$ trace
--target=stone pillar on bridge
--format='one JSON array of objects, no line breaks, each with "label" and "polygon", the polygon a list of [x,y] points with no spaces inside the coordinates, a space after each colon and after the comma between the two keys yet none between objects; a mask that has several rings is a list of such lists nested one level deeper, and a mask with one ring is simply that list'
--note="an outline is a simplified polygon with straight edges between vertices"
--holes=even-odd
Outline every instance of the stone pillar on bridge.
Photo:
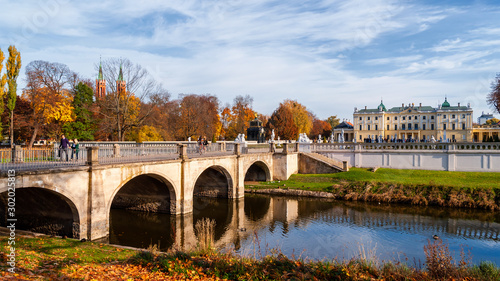
[{"label": "stone pillar on bridge", "polygon": [[12,150],[12,162],[15,163],[19,163],[24,162],[23,149],[20,145],[15,145]]},{"label": "stone pillar on bridge", "polygon": [[288,143],[283,143],[283,148],[282,153],[284,154],[288,154],[289,152],[289,148]]},{"label": "stone pillar on bridge", "polygon": [[120,157],[120,148],[119,144],[115,144],[117,143],[113,144],[113,157]]},{"label": "stone pillar on bridge", "polygon": [[343,167],[343,171],[349,171],[348,162],[346,161],[342,161]]},{"label": "stone pillar on bridge", "polygon": [[235,143],[234,154],[238,156],[242,155],[241,154],[241,144],[239,143]]},{"label": "stone pillar on bridge", "polygon": [[187,145],[185,144],[178,144],[179,148],[180,159],[183,160],[189,159],[188,158],[187,149]]},{"label": "stone pillar on bridge", "polygon": [[90,166],[98,165],[98,153],[99,147],[95,146],[93,146],[87,148],[87,160],[86,164]]}]

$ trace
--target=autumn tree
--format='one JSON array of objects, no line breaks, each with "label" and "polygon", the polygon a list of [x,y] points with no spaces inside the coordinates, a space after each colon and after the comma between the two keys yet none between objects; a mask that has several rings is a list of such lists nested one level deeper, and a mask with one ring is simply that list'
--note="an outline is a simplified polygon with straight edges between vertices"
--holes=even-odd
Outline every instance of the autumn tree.
[{"label": "autumn tree", "polygon": [[330,124],[326,121],[321,120],[317,118],[314,118],[313,123],[313,128],[312,128],[310,133],[310,137],[314,139],[317,139],[319,135],[322,135],[322,137],[328,137],[331,133],[332,128]]},{"label": "autumn tree", "polygon": [[284,100],[283,106],[288,107],[291,112],[293,117],[293,121],[298,130],[297,134],[293,139],[297,138],[299,133],[304,133],[309,134],[312,127],[313,116],[308,111],[306,107],[294,100]]},{"label": "autumn tree", "polygon": [[93,89],[83,82],[79,82],[79,83],[74,89],[74,94],[73,101],[71,102],[74,112],[75,118],[74,122],[64,124],[63,129],[68,138],[76,138],[80,140],[94,140],[94,134],[96,130],[96,126],[95,121],[93,117],[92,108],[94,104],[93,97],[94,96]]},{"label": "autumn tree", "polygon": [[181,100],[179,103],[179,113],[177,121],[176,119],[177,129],[176,139],[181,140],[185,140],[190,137],[194,138],[200,135],[205,135],[211,140],[217,133],[219,127],[220,129],[219,102],[217,97],[209,94],[201,95],[189,94],[191,95],[181,95]]},{"label": "autumn tree", "polygon": [[[6,79],[7,81],[6,74],[4,74],[2,76],[3,63],[4,57],[5,59],[4,54],[0,48],[0,117],[4,111],[5,106],[4,105],[4,101],[6,93],[5,89]],[[0,137],[2,134],[2,119],[0,119]]]},{"label": "autumn tree", "polygon": [[340,119],[335,115],[328,117],[326,121],[327,122],[329,123],[332,129],[336,127],[336,126],[340,124]]},{"label": "autumn tree", "polygon": [[[126,133],[135,128],[140,127],[151,113],[154,107],[154,103],[146,110],[141,110],[141,105],[146,104],[150,97],[155,94],[167,92],[152,78],[148,71],[138,64],[133,63],[127,59],[110,58],[102,62],[102,64],[96,67],[100,72],[102,66],[102,73],[107,85],[107,94],[105,98],[97,102],[101,109],[101,113],[104,117],[101,125],[105,127],[112,128],[118,140],[125,140]],[[123,89],[118,87],[124,82],[125,86]]]},{"label": "autumn tree", "polygon": [[499,123],[500,121],[500,120],[496,118],[493,118],[488,120],[484,123],[487,125],[494,125]]},{"label": "autumn tree", "polygon": [[256,112],[252,109],[252,105],[253,99],[248,95],[244,96],[238,96],[233,100],[233,105],[230,109],[228,105],[222,110],[221,115],[222,130],[226,139],[234,139],[241,133],[245,134],[249,126],[249,122],[255,118]]},{"label": "autumn tree", "polygon": [[18,78],[21,66],[21,58],[20,54],[15,47],[11,45],[8,49],[9,53],[9,57],[6,64],[7,80],[8,87],[7,102],[7,107],[9,111],[9,125],[10,129],[9,132],[9,136],[11,143],[11,147],[15,146],[14,145],[14,111],[16,103],[17,95],[17,78]]},{"label": "autumn tree", "polygon": [[[24,141],[29,140],[31,136],[31,132],[33,131],[33,110],[29,101],[25,99],[20,96],[18,96],[16,100],[16,105],[14,113],[15,126],[13,132],[14,138],[14,142],[20,142]],[[6,120],[10,118],[10,113],[6,110],[1,117],[1,118]]]},{"label": "autumn tree", "polygon": [[487,97],[487,103],[495,109],[497,113],[500,113],[500,73],[497,73],[497,74],[494,80],[491,85],[491,90]]},{"label": "autumn tree", "polygon": [[280,103],[279,107],[274,111],[269,120],[267,124],[267,129],[270,131],[274,129],[276,137],[280,137],[282,139],[287,139],[289,140],[296,139],[299,133],[299,127],[295,124],[292,109],[284,103]]},{"label": "autumn tree", "polygon": [[23,92],[23,97],[30,102],[33,109],[33,131],[29,146],[32,146],[38,133],[42,130],[48,128],[48,134],[52,137],[57,137],[61,132],[62,126],[66,123],[74,120],[73,107],[71,103],[73,99],[72,88],[76,74],[69,69],[65,64],[55,63],[37,60],[29,63],[26,68],[26,87]]},{"label": "autumn tree", "polygon": [[[179,104],[177,100],[170,100],[170,93],[166,92],[161,93],[153,94],[150,98],[149,104],[154,105],[150,114],[146,119],[142,125],[147,126],[154,127],[163,140],[171,140],[175,139],[176,123],[176,116],[178,112]],[[147,106],[142,106],[141,109],[146,111],[149,110]]]}]

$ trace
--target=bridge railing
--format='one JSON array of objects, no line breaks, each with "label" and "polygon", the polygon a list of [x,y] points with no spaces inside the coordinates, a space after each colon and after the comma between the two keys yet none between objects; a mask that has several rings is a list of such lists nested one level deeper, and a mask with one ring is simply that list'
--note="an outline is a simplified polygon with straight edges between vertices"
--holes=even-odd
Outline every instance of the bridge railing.
[{"label": "bridge railing", "polygon": [[23,170],[37,170],[50,169],[64,167],[75,167],[88,165],[129,163],[193,158],[204,157],[258,153],[281,152],[285,153],[296,152],[298,147],[296,144],[283,143],[279,148],[274,144],[245,145],[240,143],[228,142],[223,142],[211,143],[203,147],[200,155],[200,146],[195,142],[187,142],[181,143],[167,142],[140,144],[130,142],[120,143],[81,142],[78,153],[70,148],[66,150],[59,149],[58,144],[41,148],[23,148],[20,146],[16,146],[12,149],[0,149],[0,172],[3,173],[10,169]]},{"label": "bridge railing", "polygon": [[24,148],[20,146],[16,146],[12,149],[0,149],[0,171],[15,170],[30,170],[47,169],[59,167],[72,167],[85,165],[87,157],[87,153],[85,148],[82,148],[77,151],[69,148],[66,150],[59,149],[58,147],[46,147]]},{"label": "bridge railing", "polygon": [[299,143],[299,152],[315,152],[338,151],[348,150],[349,151],[365,151],[388,150],[421,150],[444,151],[456,150],[469,151],[500,151],[500,143]]},{"label": "bridge railing", "polygon": [[106,164],[131,163],[148,161],[171,160],[179,158],[179,146],[174,144],[161,146],[141,147],[134,147],[128,146],[122,147],[116,144],[112,147],[99,147],[98,152],[98,162],[102,164]]}]

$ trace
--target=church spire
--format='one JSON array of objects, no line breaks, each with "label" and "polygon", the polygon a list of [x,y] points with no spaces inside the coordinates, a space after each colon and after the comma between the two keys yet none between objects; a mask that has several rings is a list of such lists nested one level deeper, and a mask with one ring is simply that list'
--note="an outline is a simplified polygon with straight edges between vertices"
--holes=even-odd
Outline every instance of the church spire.
[{"label": "church spire", "polygon": [[117,82],[118,81],[120,81],[120,82],[124,81],[123,77],[122,64],[121,62],[120,64],[120,68],[118,78]]},{"label": "church spire", "polygon": [[100,57],[100,59],[99,71],[98,78],[96,79],[101,80],[103,80],[103,76],[102,65],[102,61]]},{"label": "church spire", "polygon": [[106,95],[106,82],[104,78],[103,79],[102,62],[100,57],[100,59],[99,72],[96,81],[96,86],[95,95],[97,99],[101,99],[105,97]]},{"label": "church spire", "polygon": [[126,82],[123,77],[122,62],[120,62],[120,68],[118,78],[116,81],[117,86],[116,88],[118,93],[126,93]]}]

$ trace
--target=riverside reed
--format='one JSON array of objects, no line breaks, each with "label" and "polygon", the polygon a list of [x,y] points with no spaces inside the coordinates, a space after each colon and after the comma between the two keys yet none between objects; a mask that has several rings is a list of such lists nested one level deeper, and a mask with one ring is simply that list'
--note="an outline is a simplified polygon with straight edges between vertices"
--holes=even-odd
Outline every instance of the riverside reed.
[{"label": "riverside reed", "polygon": [[500,210],[500,173],[480,172],[458,172],[415,170],[401,170],[381,168],[376,170],[370,169],[351,168],[349,172],[345,172],[329,174],[294,174],[286,181],[259,182],[245,187],[254,190],[276,188],[327,192],[332,194],[332,198],[345,200],[404,203],[416,205],[433,205],[455,207],[477,208],[493,210]]},{"label": "riverside reed", "polygon": [[[365,259],[361,253],[358,259],[313,261],[302,258],[290,258],[285,256],[278,250],[265,251],[270,254],[253,257],[242,257],[232,253],[222,253],[212,249],[200,249],[190,252],[184,252],[173,250],[167,253],[159,253],[156,246],[151,246],[146,250],[142,251],[120,248],[92,242],[81,242],[76,240],[45,237],[30,238],[26,237],[17,237],[17,274],[13,276],[6,271],[5,257],[7,250],[5,246],[1,246],[0,278],[13,277],[13,280],[172,280],[198,279],[203,280],[385,280],[500,280],[500,269],[492,263],[483,262],[478,265],[473,265],[463,258],[459,261],[454,261],[449,252],[447,246],[439,241],[429,241],[425,247],[426,261],[412,266],[401,262],[383,262]],[[0,240],[0,245],[7,245],[7,238],[3,236]]]}]

